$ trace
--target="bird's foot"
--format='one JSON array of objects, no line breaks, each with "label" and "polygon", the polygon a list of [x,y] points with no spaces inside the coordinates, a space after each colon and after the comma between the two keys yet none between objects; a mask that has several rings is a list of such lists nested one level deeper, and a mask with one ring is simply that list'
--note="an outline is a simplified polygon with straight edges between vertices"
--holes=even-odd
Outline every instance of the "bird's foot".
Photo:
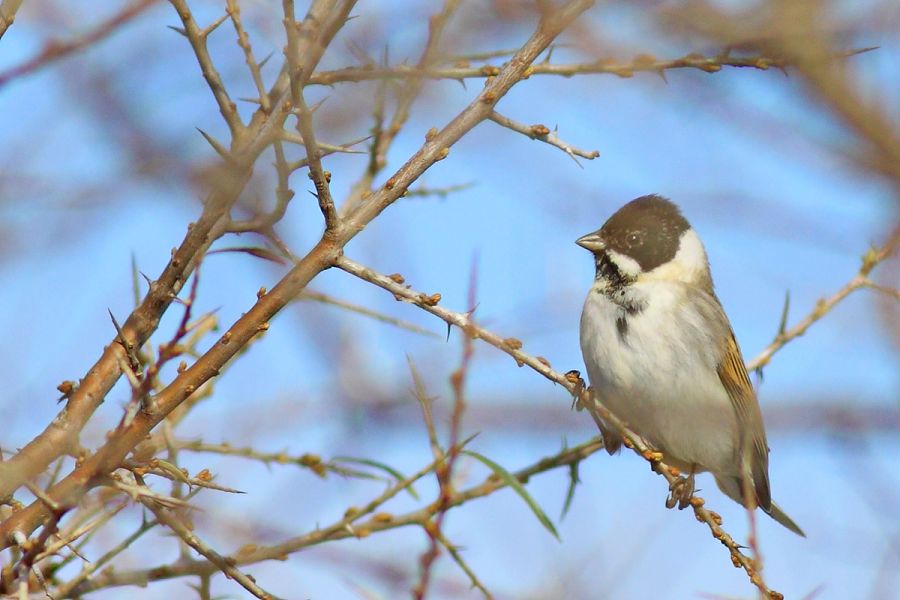
[{"label": "bird's foot", "polygon": [[573,400],[572,409],[580,411],[586,408],[586,402],[590,396],[590,391],[581,375],[580,371],[576,370],[571,370],[565,373],[565,377],[567,381],[573,384],[573,388],[572,392]]},{"label": "bird's foot", "polygon": [[679,477],[671,483],[669,489],[670,493],[666,501],[666,507],[671,509],[677,505],[680,511],[689,506],[695,490],[695,482],[694,473],[692,472],[686,477]]}]

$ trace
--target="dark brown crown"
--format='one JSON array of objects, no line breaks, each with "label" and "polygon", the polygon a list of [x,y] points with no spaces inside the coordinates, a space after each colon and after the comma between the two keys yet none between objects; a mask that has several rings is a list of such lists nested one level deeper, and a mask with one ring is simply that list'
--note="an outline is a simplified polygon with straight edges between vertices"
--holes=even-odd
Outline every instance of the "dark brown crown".
[{"label": "dark brown crown", "polygon": [[625,205],[610,217],[600,230],[600,236],[608,248],[635,260],[645,273],[673,259],[678,251],[681,235],[691,227],[676,205],[667,199],[657,195],[648,195],[636,199]]}]

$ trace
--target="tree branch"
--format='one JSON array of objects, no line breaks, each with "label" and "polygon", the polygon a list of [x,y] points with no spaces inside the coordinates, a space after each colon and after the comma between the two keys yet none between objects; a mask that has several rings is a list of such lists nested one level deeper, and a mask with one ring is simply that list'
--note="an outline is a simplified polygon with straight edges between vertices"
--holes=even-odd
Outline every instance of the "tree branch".
[{"label": "tree branch", "polygon": [[[230,221],[228,213],[249,179],[252,165],[271,140],[271,130],[280,128],[288,114],[285,110],[274,111],[271,115],[260,109],[255,113],[240,142],[233,145],[232,164],[223,166],[214,179],[216,185],[207,198],[200,218],[189,226],[187,234],[158,279],[151,284],[147,295],[122,326],[123,333],[136,348],[143,346],[158,326],[161,318],[181,289],[194,267],[212,243],[226,231]],[[66,406],[44,430],[9,460],[0,464],[0,500],[7,498],[25,481],[43,471],[57,457],[77,450],[79,433],[121,374],[120,361],[125,358],[122,347],[114,342],[107,345],[101,356],[67,398]],[[310,73],[319,61],[326,46],[344,23],[353,2],[334,3],[329,0],[316,0],[310,8],[308,17],[323,25],[316,34],[305,40],[304,64]],[[285,91],[287,76],[286,72],[275,82],[271,96],[279,99],[273,106],[282,106],[281,99]],[[3,538],[0,545],[8,543],[8,538]]]},{"label": "tree branch", "polygon": [[555,132],[541,124],[527,125],[520,123],[493,111],[489,118],[496,123],[511,130],[524,135],[533,140],[538,140],[558,148],[562,150],[575,161],[576,164],[581,167],[577,157],[580,157],[592,160],[598,157],[600,153],[596,150],[589,151],[581,150],[565,142],[558,137]]},{"label": "tree branch", "polygon": [[[544,62],[533,65],[529,75],[547,75],[565,77],[590,74],[610,74],[629,79],[636,73],[654,73],[660,75],[671,70],[688,69],[716,73],[727,67],[766,70],[772,68],[783,69],[791,64],[782,57],[760,54],[743,57],[734,57],[726,54],[710,57],[692,53],[683,57],[662,60],[646,54],[639,55],[629,62],[619,62],[613,59],[602,59],[586,63],[555,64]],[[387,79],[411,79],[456,80],[489,78],[499,74],[500,67],[490,65],[476,66],[458,66],[419,68],[402,65],[383,67],[367,66],[351,67],[337,70],[316,72],[309,80],[309,84],[330,85],[340,83]],[[838,54],[835,58],[848,58],[872,49],[864,48]]]},{"label": "tree branch", "polygon": [[[787,344],[793,340],[801,336],[814,324],[825,316],[842,301],[855,291],[864,288],[879,288],[869,278],[870,273],[877,265],[893,255],[900,243],[900,229],[893,232],[887,242],[879,248],[872,248],[862,257],[862,264],[857,274],[846,284],[831,296],[825,299],[820,299],[812,311],[791,328],[784,331],[779,331],[774,340],[763,350],[747,364],[748,370],[760,370],[770,362],[773,356]],[[897,290],[891,290],[891,294],[897,297]]]},{"label": "tree branch", "polygon": [[[0,89],[11,80],[31,73],[51,63],[82,50],[98,42],[118,30],[121,26],[139,15],[158,0],[137,0],[110,18],[106,20],[84,35],[65,41],[51,41],[35,56],[18,65],[12,67],[0,73]],[[0,39],[13,22],[15,14],[21,4],[21,0],[5,0],[0,7]]]},{"label": "tree branch", "polygon": [[[622,436],[626,446],[649,462],[654,471],[663,476],[671,486],[681,478],[678,469],[664,464],[662,454],[649,448],[640,437],[628,429],[623,422],[583,390],[572,377],[557,372],[545,361],[523,351],[521,342],[514,338],[504,338],[475,324],[467,314],[452,311],[438,306],[430,296],[414,290],[342,256],[336,262],[335,266],[355,276],[390,292],[399,300],[411,303],[453,325],[469,331],[474,338],[482,340],[508,354],[520,365],[527,365],[551,381],[562,385],[572,394],[577,396],[577,402],[594,417],[610,425]],[[777,598],[781,595],[767,588],[759,577],[753,559],[742,552],[741,547],[721,526],[721,517],[715,513],[706,509],[702,498],[695,496],[691,499],[691,506],[697,519],[708,526],[712,535],[728,549],[733,562],[743,568],[754,585],[771,598]]]}]

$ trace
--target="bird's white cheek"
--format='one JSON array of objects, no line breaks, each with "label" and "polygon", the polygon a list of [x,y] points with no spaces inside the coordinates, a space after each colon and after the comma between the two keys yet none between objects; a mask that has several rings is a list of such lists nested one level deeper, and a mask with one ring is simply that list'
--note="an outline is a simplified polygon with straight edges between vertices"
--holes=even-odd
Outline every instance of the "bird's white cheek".
[{"label": "bird's white cheek", "polygon": [[694,283],[708,276],[708,269],[707,256],[703,245],[699,237],[692,228],[682,234],[678,251],[673,259],[645,274],[643,281],[661,280],[678,281],[688,283]]},{"label": "bird's white cheek", "polygon": [[608,249],[607,253],[610,259],[618,268],[621,273],[627,277],[632,278],[637,277],[642,271],[638,262],[632,258],[618,252],[614,250]]}]

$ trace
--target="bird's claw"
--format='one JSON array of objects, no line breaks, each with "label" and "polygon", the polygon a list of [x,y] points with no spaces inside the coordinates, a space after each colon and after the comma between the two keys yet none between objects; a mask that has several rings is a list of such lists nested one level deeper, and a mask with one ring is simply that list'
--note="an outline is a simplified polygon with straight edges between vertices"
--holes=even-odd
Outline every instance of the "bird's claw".
[{"label": "bird's claw", "polygon": [[670,493],[666,500],[665,504],[667,508],[673,508],[677,505],[680,511],[689,506],[695,490],[695,483],[694,474],[692,473],[686,477],[679,477],[672,482],[669,487]]},{"label": "bird's claw", "polygon": [[573,385],[572,393],[573,399],[572,408],[580,411],[585,408],[585,395],[589,393],[588,389],[584,380],[581,376],[580,370],[571,370],[565,373],[565,379]]}]

